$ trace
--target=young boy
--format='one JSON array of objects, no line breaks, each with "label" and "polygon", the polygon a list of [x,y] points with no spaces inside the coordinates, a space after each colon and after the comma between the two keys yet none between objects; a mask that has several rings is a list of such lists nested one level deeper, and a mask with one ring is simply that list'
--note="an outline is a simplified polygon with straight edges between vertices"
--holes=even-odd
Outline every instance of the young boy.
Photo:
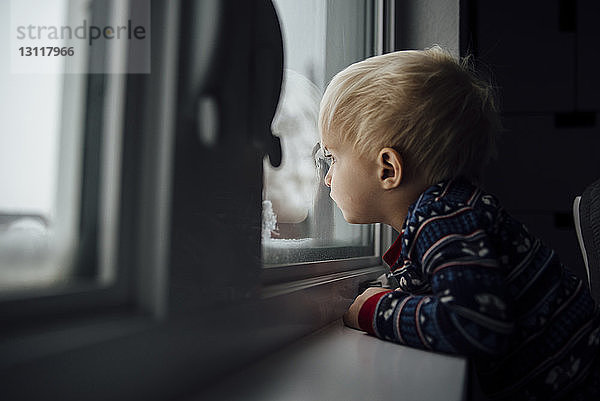
[{"label": "young boy", "polygon": [[399,284],[396,290],[371,288],[358,296],[344,317],[345,324],[385,339],[418,348],[467,356],[473,363],[483,390],[489,398],[510,400],[599,399],[600,364],[598,356],[600,337],[600,314],[584,283],[564,269],[556,255],[503,210],[495,197],[484,192],[475,185],[484,166],[492,154],[498,121],[490,88],[441,49],[436,47],[423,51],[402,51],[374,57],[350,66],[335,76],[324,94],[319,119],[323,151],[332,163],[324,181],[331,189],[331,196],[350,223],[387,223],[401,234],[384,256]]}]

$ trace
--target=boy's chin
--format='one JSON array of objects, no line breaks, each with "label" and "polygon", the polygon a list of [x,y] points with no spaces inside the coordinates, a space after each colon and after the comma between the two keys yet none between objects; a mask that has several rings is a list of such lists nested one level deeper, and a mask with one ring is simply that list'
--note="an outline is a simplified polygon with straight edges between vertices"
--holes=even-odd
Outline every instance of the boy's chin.
[{"label": "boy's chin", "polygon": [[377,222],[372,219],[368,218],[364,216],[355,216],[347,214],[342,211],[345,221],[349,223],[350,224],[370,224],[375,223]]}]

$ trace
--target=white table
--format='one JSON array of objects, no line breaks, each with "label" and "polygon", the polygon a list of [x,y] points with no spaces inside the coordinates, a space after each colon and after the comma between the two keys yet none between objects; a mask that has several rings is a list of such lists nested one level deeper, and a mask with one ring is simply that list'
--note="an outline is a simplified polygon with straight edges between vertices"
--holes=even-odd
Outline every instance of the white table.
[{"label": "white table", "polygon": [[381,340],[359,331],[344,327],[342,321],[337,321],[322,330],[291,345],[215,385],[209,392],[197,396],[193,401],[218,399],[229,400],[285,401],[290,400],[386,400],[425,401],[430,400],[461,401],[466,399],[467,360],[463,358],[418,350]]}]

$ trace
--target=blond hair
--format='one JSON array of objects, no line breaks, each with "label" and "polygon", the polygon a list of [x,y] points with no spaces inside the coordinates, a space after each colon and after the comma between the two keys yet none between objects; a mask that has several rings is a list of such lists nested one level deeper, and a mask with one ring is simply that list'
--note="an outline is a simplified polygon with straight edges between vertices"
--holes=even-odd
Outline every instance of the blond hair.
[{"label": "blond hair", "polygon": [[425,50],[400,51],[369,58],[348,67],[336,75],[329,84],[322,99],[319,118],[319,130],[351,143],[360,153],[368,155],[376,153],[384,147],[394,147],[402,157],[409,177],[421,173],[430,184],[460,176],[464,176],[475,181],[479,179],[484,166],[495,152],[495,136],[499,125],[492,88],[473,74],[468,61],[458,62],[447,52],[436,46]]}]

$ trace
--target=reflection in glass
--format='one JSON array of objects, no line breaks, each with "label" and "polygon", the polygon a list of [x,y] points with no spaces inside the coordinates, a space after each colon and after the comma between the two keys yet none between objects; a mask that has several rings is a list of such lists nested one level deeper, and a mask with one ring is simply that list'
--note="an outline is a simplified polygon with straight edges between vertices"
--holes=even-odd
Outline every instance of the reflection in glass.
[{"label": "reflection in glass", "polygon": [[370,225],[351,225],[345,222],[341,213],[329,196],[329,188],[324,185],[323,178],[328,170],[325,162],[320,156],[319,135],[317,125],[320,99],[327,82],[336,73],[348,65],[365,57],[365,42],[366,0],[311,0],[299,2],[292,0],[275,0],[282,28],[285,52],[285,69],[280,102],[272,126],[273,133],[281,138],[283,155],[282,165],[277,170],[264,161],[263,214],[263,263],[268,266],[367,256],[374,255],[374,227]]}]

